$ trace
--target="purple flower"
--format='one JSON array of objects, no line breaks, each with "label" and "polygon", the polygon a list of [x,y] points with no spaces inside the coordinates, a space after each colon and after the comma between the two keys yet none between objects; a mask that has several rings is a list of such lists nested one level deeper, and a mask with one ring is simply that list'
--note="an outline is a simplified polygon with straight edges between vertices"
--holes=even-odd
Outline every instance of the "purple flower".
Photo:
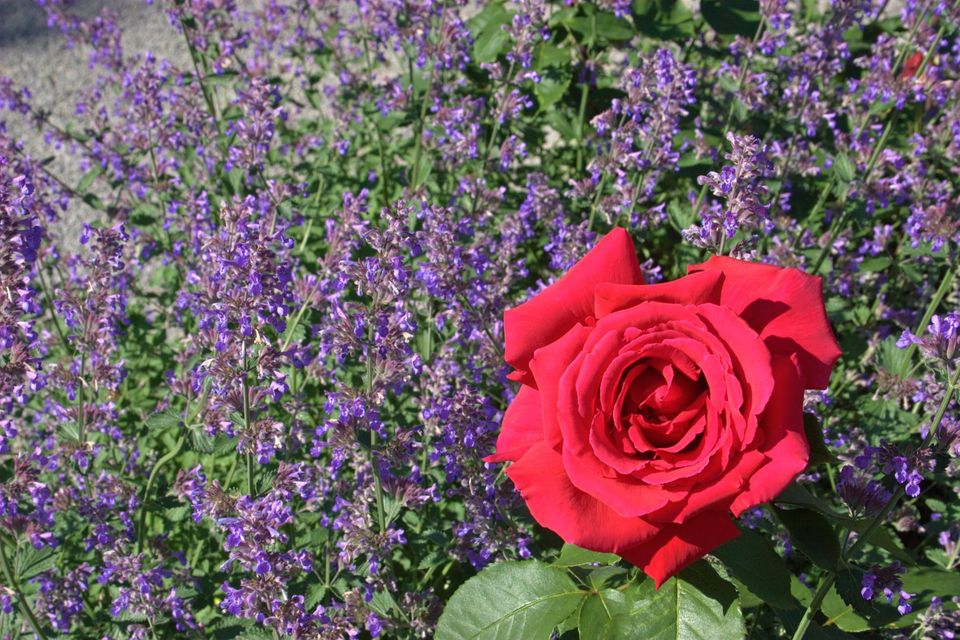
[{"label": "purple flower", "polygon": [[913,611],[909,601],[914,596],[903,590],[901,577],[907,570],[896,560],[890,565],[886,566],[875,565],[863,575],[861,585],[861,595],[864,600],[870,601],[879,593],[883,594],[888,603],[892,603],[894,598],[897,597],[897,609],[902,616]]}]

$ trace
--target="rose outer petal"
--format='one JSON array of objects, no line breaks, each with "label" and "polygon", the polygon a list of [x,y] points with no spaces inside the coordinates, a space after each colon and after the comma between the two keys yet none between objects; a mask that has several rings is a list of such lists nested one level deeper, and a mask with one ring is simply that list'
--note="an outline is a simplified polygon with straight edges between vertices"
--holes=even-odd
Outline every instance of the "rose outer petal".
[{"label": "rose outer petal", "polygon": [[530,385],[535,384],[529,372],[529,362],[536,350],[557,340],[576,324],[584,322],[594,314],[594,290],[599,283],[642,284],[643,278],[632,239],[624,229],[616,228],[600,240],[591,251],[556,282],[523,304],[504,312],[505,360],[518,371],[513,378]]},{"label": "rose outer petal", "polygon": [[746,489],[732,502],[731,509],[736,517],[750,507],[769,501],[778,496],[794,478],[806,468],[809,458],[809,447],[803,427],[803,396],[798,365],[796,357],[774,356],[772,363],[774,376],[777,381],[773,394],[764,413],[758,435],[764,441],[756,443],[757,450],[767,458],[768,462],[748,478]]},{"label": "rose outer petal", "polygon": [[551,344],[537,350],[530,362],[530,370],[535,383],[541,394],[542,418],[542,433],[549,445],[555,448],[561,446],[562,436],[557,417],[559,385],[559,380],[568,367],[579,355],[587,338],[591,332],[591,328],[578,324],[569,329],[562,337]]},{"label": "rose outer petal", "polygon": [[720,304],[731,309],[750,324],[767,344],[771,352],[787,355],[797,353],[804,388],[827,388],[833,366],[841,353],[826,315],[823,298],[821,278],[795,269],[742,261],[726,257],[715,257],[702,264],[692,265],[687,269],[690,274],[707,271],[719,272],[724,275],[720,296]]},{"label": "rose outer petal", "polygon": [[540,393],[532,387],[522,385],[518,393],[508,407],[504,415],[495,448],[495,453],[484,458],[484,462],[493,462],[516,461],[534,445],[544,440]]},{"label": "rose outer petal", "polygon": [[657,535],[644,543],[618,553],[626,560],[639,567],[654,580],[658,588],[669,578],[716,548],[740,535],[740,530],[732,521],[728,514],[720,511],[705,511],[679,525],[666,524],[661,526]]},{"label": "rose outer petal", "polygon": [[718,271],[704,271],[691,274],[673,281],[647,285],[608,283],[598,284],[595,294],[595,317],[601,318],[614,312],[632,307],[644,302],[660,302],[687,305],[693,305],[705,303],[719,303],[723,274]]},{"label": "rose outer petal", "polygon": [[520,492],[535,520],[543,526],[555,532],[566,541],[591,550],[623,554],[625,550],[636,546],[654,537],[660,529],[638,518],[621,516],[608,506],[575,487],[569,480],[558,452],[543,443],[535,445],[518,461],[507,468],[506,472]]}]

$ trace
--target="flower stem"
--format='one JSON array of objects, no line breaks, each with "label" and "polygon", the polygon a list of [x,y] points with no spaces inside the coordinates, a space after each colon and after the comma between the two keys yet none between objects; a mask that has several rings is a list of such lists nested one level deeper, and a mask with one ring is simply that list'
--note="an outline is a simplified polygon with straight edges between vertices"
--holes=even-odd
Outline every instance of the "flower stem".
[{"label": "flower stem", "polygon": [[36,637],[41,640],[45,640],[46,636],[42,630],[40,623],[36,616],[30,607],[14,575],[11,564],[6,552],[5,544],[0,540],[0,563],[2,566],[4,577],[8,583],[10,588],[14,590],[18,605],[22,613],[27,620]]},{"label": "flower stem", "polygon": [[185,441],[185,436],[181,434],[172,449],[163,456],[157,460],[152,469],[148,478],[141,500],[137,533],[137,553],[143,552],[146,519],[147,511],[147,502],[149,498],[156,478],[160,470],[170,461],[178,455]]},{"label": "flower stem", "polygon": [[836,572],[831,572],[820,581],[817,590],[810,604],[805,611],[793,636],[793,640],[802,640],[813,618],[819,610],[825,597],[835,582],[836,576]]},{"label": "flower stem", "polygon": [[[242,391],[242,408],[245,433],[252,443],[250,418],[251,419],[250,411],[249,388],[247,380],[247,362],[246,345],[244,342],[242,356],[243,366],[241,383]],[[252,450],[245,453],[245,463],[247,475],[247,490],[251,500],[255,495],[255,471],[253,454]]]},{"label": "flower stem", "polygon": [[[377,433],[371,428],[370,433],[370,461],[374,484],[378,529],[381,534],[387,531],[382,483],[375,451],[377,440]],[[368,330],[369,340],[364,381],[364,388],[367,400],[371,399],[374,383],[373,340],[373,327]]]},{"label": "flower stem", "polygon": [[[386,148],[382,131],[379,123],[374,120],[373,127],[376,133],[376,140],[378,148],[379,161],[384,198],[385,202],[389,202],[391,192],[387,167]],[[362,39],[364,55],[367,68],[368,76],[372,76],[373,70],[367,41],[368,37],[366,33]]]}]

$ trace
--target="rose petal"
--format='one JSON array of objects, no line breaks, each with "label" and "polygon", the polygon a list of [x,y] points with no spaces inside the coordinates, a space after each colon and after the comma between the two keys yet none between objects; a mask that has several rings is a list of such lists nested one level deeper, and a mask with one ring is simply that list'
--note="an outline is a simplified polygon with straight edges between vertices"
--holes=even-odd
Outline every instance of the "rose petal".
[{"label": "rose petal", "polygon": [[[624,517],[638,516],[660,508],[666,504],[671,496],[661,488],[636,481],[629,476],[620,475],[613,469],[599,460],[590,442],[590,435],[595,425],[596,411],[578,402],[579,375],[583,372],[586,353],[582,353],[560,379],[557,417],[563,437],[562,459],[567,475],[574,486],[606,504]],[[592,386],[599,388],[599,379]],[[594,402],[600,403],[595,397]]]},{"label": "rose petal", "polygon": [[[697,306],[697,313],[712,328],[712,333],[726,345],[725,351],[734,365],[735,380],[739,381],[739,385],[726,384],[727,388],[732,390],[737,395],[726,394],[728,404],[739,403],[731,408],[743,411],[744,415],[757,414],[762,411],[773,391],[776,379],[772,376],[770,363],[771,355],[765,343],[748,324],[725,307],[711,304],[705,304]],[[748,391],[748,396],[744,398],[740,391]],[[745,404],[741,407],[739,401],[745,400]]]},{"label": "rose petal", "polygon": [[597,286],[595,294],[595,317],[601,318],[611,313],[632,307],[644,302],[652,301],[688,305],[710,302],[719,303],[723,274],[717,271],[705,271],[688,275],[673,281],[647,285],[639,284],[602,283]]},{"label": "rose petal", "polygon": [[785,268],[716,256],[702,264],[689,266],[689,273],[708,271],[720,272],[724,274],[719,303],[729,308],[748,322],[765,341],[772,352],[789,355],[795,352],[798,356],[804,388],[827,388],[832,367],[841,353],[826,315],[823,299],[821,278],[792,268]]},{"label": "rose petal", "polygon": [[773,499],[782,492],[791,481],[806,468],[809,458],[809,447],[803,427],[803,394],[800,382],[799,366],[796,357],[775,356],[773,360],[773,373],[777,381],[774,393],[764,413],[758,433],[758,450],[769,461],[751,476],[744,491],[736,499],[730,508],[736,517],[750,507]]},{"label": "rose petal", "polygon": [[557,418],[559,380],[568,367],[582,351],[584,343],[591,333],[591,328],[581,325],[575,325],[564,336],[547,346],[537,350],[530,362],[530,370],[536,386],[540,390],[541,398],[543,434],[550,446],[559,447],[562,440],[561,432]]},{"label": "rose petal", "polygon": [[495,453],[484,458],[485,462],[517,461],[531,447],[544,439],[540,394],[536,389],[522,384],[518,393],[505,411],[495,448]]},{"label": "rose petal", "polygon": [[[705,511],[728,511],[746,485],[746,479],[757,471],[766,461],[765,456],[755,451],[749,451],[737,456],[735,464],[729,469],[723,470],[706,469],[694,479],[695,485],[689,489],[687,496],[645,516],[651,522],[663,521],[681,524]],[[717,478],[717,472],[722,474]]]},{"label": "rose petal", "polygon": [[616,228],[600,240],[591,251],[556,282],[526,302],[504,312],[505,360],[521,373],[523,383],[533,384],[529,372],[529,362],[536,350],[551,343],[561,337],[574,325],[583,322],[594,314],[594,290],[598,284],[608,282],[631,284],[643,283],[643,279],[633,242],[628,233],[622,228]]},{"label": "rose petal", "polygon": [[509,467],[506,472],[520,492],[535,520],[543,526],[557,533],[563,540],[591,550],[616,553],[642,543],[656,535],[658,529],[638,518],[623,517],[601,502],[576,488],[570,481],[564,470],[560,455],[553,449],[541,442],[535,445],[518,461]]},{"label": "rose petal", "polygon": [[717,511],[706,511],[680,525],[665,524],[654,538],[619,554],[626,560],[639,567],[654,580],[658,589],[667,580],[717,547],[739,536],[740,530],[732,521],[728,514]]}]

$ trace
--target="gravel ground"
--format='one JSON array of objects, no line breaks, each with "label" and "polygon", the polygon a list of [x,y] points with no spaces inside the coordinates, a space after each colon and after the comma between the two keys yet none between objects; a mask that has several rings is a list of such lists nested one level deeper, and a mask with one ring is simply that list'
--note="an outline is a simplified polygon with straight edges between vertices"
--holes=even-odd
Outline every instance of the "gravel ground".
[{"label": "gravel ground", "polygon": [[[97,73],[89,68],[86,54],[81,50],[69,49],[65,38],[58,30],[47,28],[44,11],[32,0],[0,0],[0,76],[9,76],[18,84],[27,86],[32,94],[35,107],[51,112],[51,121],[61,124],[70,123],[73,106],[79,91],[93,82]],[[183,40],[170,25],[163,10],[157,5],[149,6],[142,0],[78,0],[71,10],[83,18],[93,17],[106,7],[118,12],[124,50],[129,54],[151,51],[159,57],[166,57],[180,64],[189,62],[189,55]],[[56,156],[49,168],[68,184],[76,185],[83,173],[73,158],[54,151],[43,141],[42,136],[15,114],[0,112],[0,121],[5,121],[11,134],[23,140],[27,150],[32,156],[40,158]],[[96,212],[75,207],[57,230],[68,246],[78,237],[82,223],[96,217]]]}]

